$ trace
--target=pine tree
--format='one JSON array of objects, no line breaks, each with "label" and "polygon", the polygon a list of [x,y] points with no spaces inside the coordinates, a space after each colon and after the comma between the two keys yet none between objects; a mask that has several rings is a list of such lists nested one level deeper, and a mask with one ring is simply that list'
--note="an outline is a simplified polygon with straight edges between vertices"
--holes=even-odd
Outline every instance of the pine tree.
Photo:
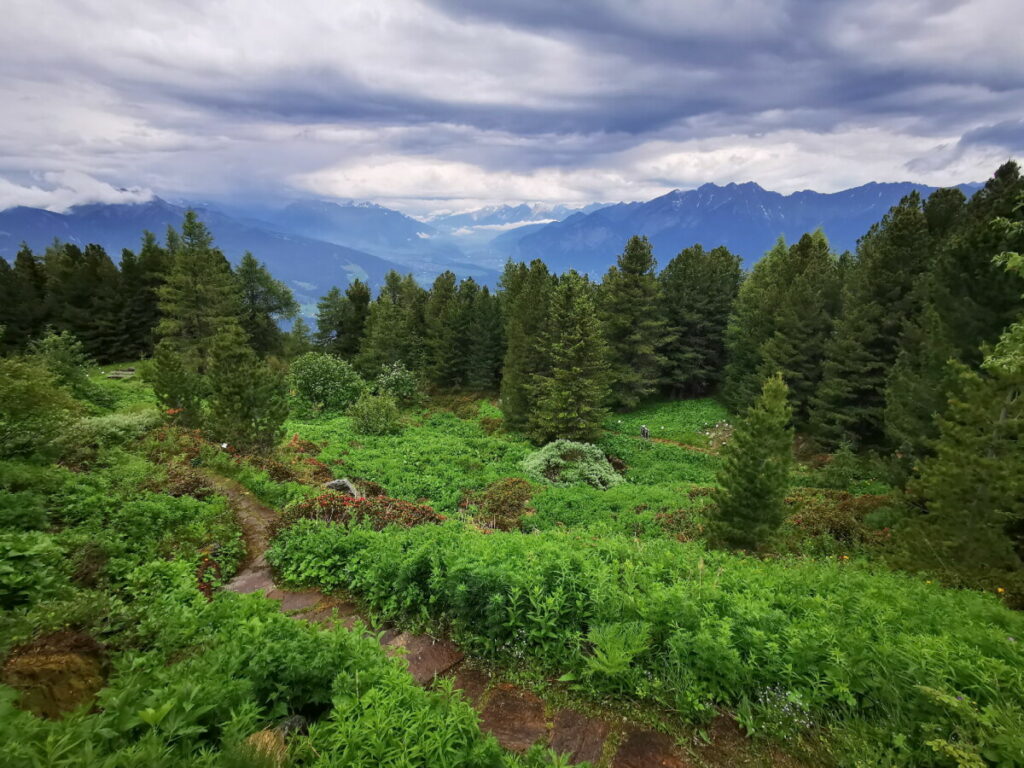
[{"label": "pine tree", "polygon": [[501,305],[498,297],[491,294],[485,285],[476,295],[472,307],[468,341],[467,386],[474,391],[491,392],[497,388],[504,354],[504,338]]},{"label": "pine tree", "polygon": [[345,290],[346,309],[339,327],[340,344],[338,352],[344,359],[353,360],[359,352],[364,337],[371,296],[368,284],[358,279],[354,279]]},{"label": "pine tree", "polygon": [[786,258],[778,264],[777,284],[779,302],[774,314],[772,334],[761,347],[760,378],[765,379],[774,372],[780,372],[789,387],[789,396],[794,409],[793,419],[797,426],[808,424],[811,400],[817,390],[822,377],[825,346],[831,332],[839,301],[838,264],[820,230],[812,235],[805,234],[789,251]]},{"label": "pine tree", "polygon": [[16,329],[18,304],[17,289],[13,269],[5,258],[0,257],[0,356],[5,355],[16,349],[17,341],[15,335]]},{"label": "pine tree", "polygon": [[290,289],[283,283],[273,278],[265,266],[256,260],[251,253],[246,252],[235,271],[240,295],[240,322],[248,337],[250,346],[262,357],[282,353],[284,344],[284,334],[279,327],[279,321],[294,318],[300,309]]},{"label": "pine tree", "polygon": [[213,247],[212,235],[192,210],[185,215],[181,235],[167,240],[174,248],[171,254],[172,265],[165,283],[159,290],[161,318],[157,328],[160,343],[181,356],[181,364],[200,377],[200,388],[205,392],[207,387],[202,381],[210,367],[213,337],[239,327],[240,296],[237,282],[224,255]]},{"label": "pine tree", "polygon": [[210,392],[204,430],[211,439],[226,443],[245,453],[262,453],[271,451],[280,441],[284,433],[283,425],[288,413],[287,390],[284,373],[259,357],[247,343],[244,333],[235,327],[218,334],[213,341],[209,381]]},{"label": "pine tree", "polygon": [[506,350],[503,364],[500,394],[505,423],[513,430],[526,430],[534,406],[533,377],[546,374],[548,367],[547,351],[538,340],[546,327],[553,280],[545,264],[535,259],[529,266],[518,270],[506,268],[506,275],[510,276],[505,304],[507,309],[506,322]]},{"label": "pine tree", "polygon": [[928,223],[918,192],[913,192],[896,205],[859,242],[857,260],[849,271],[843,287],[842,308],[832,337],[827,344],[821,385],[814,399],[814,432],[833,448],[846,441],[854,445],[880,446],[885,438],[884,422],[886,379],[899,353],[905,326],[920,314],[915,286],[928,265],[930,250]]},{"label": "pine tree", "polygon": [[614,405],[621,409],[633,409],[657,388],[664,363],[660,350],[665,340],[665,321],[662,316],[658,282],[655,275],[656,263],[647,237],[634,236],[628,242],[616,265],[609,270],[601,284],[599,309],[610,351]]},{"label": "pine tree", "polygon": [[315,343],[325,351],[342,357],[344,316],[347,308],[347,301],[338,287],[334,286],[317,303],[316,325],[317,329],[314,338]]},{"label": "pine tree", "polygon": [[547,351],[549,368],[546,372],[535,375],[531,384],[536,405],[530,413],[529,429],[532,439],[541,444],[559,438],[590,442],[599,438],[609,396],[608,350],[600,321],[596,317],[592,286],[573,269],[559,278],[551,299],[546,328],[541,343]]},{"label": "pine tree", "polygon": [[957,378],[950,376],[945,361],[953,358],[970,367],[980,365],[983,345],[994,343],[1004,328],[1024,309],[1024,277],[1008,274],[992,261],[1002,250],[1024,250],[1024,233],[996,228],[991,224],[996,217],[1013,218],[1018,199],[1024,189],[1024,180],[1014,162],[1007,162],[960,210],[955,194],[947,194],[925,204],[925,214],[929,224],[933,252],[929,269],[919,284],[921,311],[903,335],[897,360],[888,377],[886,393],[886,432],[890,441],[902,454],[918,458],[926,456],[938,433],[938,419],[945,411],[950,386]]},{"label": "pine tree", "polygon": [[426,293],[416,282],[412,274],[402,277],[392,270],[385,277],[385,283],[378,298],[370,306],[364,337],[355,365],[365,378],[374,378],[384,368],[398,362],[403,363],[409,370],[422,371],[425,359],[424,338],[424,306],[426,302]]},{"label": "pine tree", "polygon": [[30,340],[39,336],[48,322],[46,292],[46,279],[41,259],[24,242],[16,255],[12,269],[11,282],[16,303],[10,313],[11,319],[7,329],[7,337],[12,339],[13,346],[20,349],[26,347]]},{"label": "pine tree", "polygon": [[463,351],[459,346],[462,341],[457,323],[459,311],[455,273],[445,271],[435,279],[426,302],[424,313],[425,317],[426,374],[428,381],[438,387],[449,388],[460,384],[464,366],[460,358]]},{"label": "pine tree", "polygon": [[187,364],[185,356],[170,341],[164,341],[157,344],[153,359],[153,389],[157,400],[169,421],[190,428],[198,428],[202,421],[203,414],[202,410],[203,384],[198,373]]},{"label": "pine tree", "polygon": [[150,356],[154,352],[156,327],[160,317],[158,290],[163,283],[169,266],[168,252],[159,245],[153,233],[146,231],[143,235],[142,246],[138,254],[126,249],[122,252],[121,267],[121,277],[124,294],[123,324],[130,349],[127,359],[133,359]]},{"label": "pine tree", "polygon": [[721,381],[726,361],[725,335],[728,322],[741,281],[740,258],[721,246],[707,252],[698,244],[682,251],[666,265],[659,277],[662,311],[667,323],[665,343],[661,350],[665,363],[663,378],[667,389],[675,395],[702,395],[712,390]]},{"label": "pine tree", "polygon": [[774,331],[774,318],[781,293],[776,275],[781,269],[781,265],[788,257],[789,250],[781,236],[775,244],[755,266],[748,277],[742,282],[726,330],[726,342],[727,360],[723,390],[723,396],[732,411],[739,412],[751,406],[763,387],[762,368],[762,348]]},{"label": "pine tree", "polygon": [[299,316],[295,320],[289,333],[285,335],[283,354],[286,359],[292,360],[314,349],[313,336],[309,326],[305,321],[303,317]]},{"label": "pine tree", "polygon": [[793,412],[790,405],[788,389],[781,375],[777,374],[766,380],[761,394],[747,413],[736,425],[732,437],[722,450],[722,466],[718,476],[718,488],[715,493],[716,514],[712,527],[715,536],[731,546],[756,550],[779,526],[785,518],[785,501],[792,465],[793,431],[790,425]]}]

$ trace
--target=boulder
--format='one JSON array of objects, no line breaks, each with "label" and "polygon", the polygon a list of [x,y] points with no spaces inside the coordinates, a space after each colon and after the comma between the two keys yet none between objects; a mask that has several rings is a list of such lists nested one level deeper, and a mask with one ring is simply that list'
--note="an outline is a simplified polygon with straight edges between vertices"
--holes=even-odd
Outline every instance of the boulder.
[{"label": "boulder", "polygon": [[322,487],[354,497],[359,497],[361,494],[358,488],[353,482],[346,478],[338,478],[325,483]]}]

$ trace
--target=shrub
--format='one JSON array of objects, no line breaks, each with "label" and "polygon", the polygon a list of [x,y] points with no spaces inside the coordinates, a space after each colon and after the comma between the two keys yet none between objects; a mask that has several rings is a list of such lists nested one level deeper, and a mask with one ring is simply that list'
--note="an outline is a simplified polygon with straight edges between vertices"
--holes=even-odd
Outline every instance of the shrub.
[{"label": "shrub", "polygon": [[45,366],[54,376],[60,385],[66,388],[76,397],[106,408],[113,407],[114,399],[106,390],[99,387],[90,378],[89,371],[93,364],[82,343],[70,332],[64,331],[57,333],[50,330],[47,334],[30,344],[30,354]]},{"label": "shrub", "polygon": [[68,392],[60,387],[55,377],[45,366],[25,358],[0,359],[0,457],[27,455],[52,451],[52,442],[60,433],[78,406]]},{"label": "shrub", "polygon": [[341,412],[357,400],[366,388],[365,382],[348,362],[331,354],[316,352],[309,352],[302,355],[292,362],[289,371],[289,384],[299,402],[301,408],[317,413],[322,412]]},{"label": "shrub", "polygon": [[505,478],[489,485],[476,501],[479,508],[478,522],[491,528],[502,530],[512,530],[518,528],[520,519],[526,511],[528,503],[532,495],[532,488],[528,482],[519,478]]},{"label": "shrub", "polygon": [[395,401],[392,397],[385,395],[368,395],[364,394],[350,408],[348,414],[351,418],[354,431],[364,435],[385,435],[396,434],[401,431],[399,410]]},{"label": "shrub", "polygon": [[13,528],[23,530],[38,530],[46,528],[49,521],[49,516],[45,506],[45,499],[40,495],[31,491],[12,492],[0,490],[0,528]]},{"label": "shrub", "polygon": [[385,367],[377,377],[374,384],[374,392],[379,395],[388,395],[400,403],[412,403],[419,397],[419,382],[416,374],[408,370],[402,362],[395,362],[389,366]]},{"label": "shrub", "polygon": [[606,456],[597,446],[566,440],[557,440],[532,453],[523,460],[521,466],[523,470],[536,479],[559,485],[569,485],[585,483],[598,488],[608,489],[624,481],[622,476],[615,472]]},{"label": "shrub", "polygon": [[162,418],[157,410],[147,410],[134,413],[116,413],[82,418],[70,423],[55,442],[55,446],[64,460],[71,463],[79,463],[93,459],[100,450],[116,446],[121,446],[137,439],[161,422]]},{"label": "shrub", "polygon": [[373,497],[351,497],[334,491],[298,502],[286,509],[281,517],[283,525],[287,526],[301,519],[346,523],[353,522],[366,522],[377,531],[389,525],[408,527],[428,523],[437,523],[446,519],[429,507],[383,496]]}]

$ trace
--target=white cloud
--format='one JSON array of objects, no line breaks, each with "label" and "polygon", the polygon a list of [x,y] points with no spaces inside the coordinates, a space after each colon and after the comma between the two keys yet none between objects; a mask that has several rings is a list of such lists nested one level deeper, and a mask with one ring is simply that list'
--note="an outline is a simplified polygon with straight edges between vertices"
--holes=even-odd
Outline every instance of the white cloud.
[{"label": "white cloud", "polygon": [[72,206],[89,203],[139,203],[151,200],[154,194],[149,190],[139,188],[119,189],[85,174],[70,171],[66,172],[48,172],[43,175],[44,186],[20,185],[0,177],[0,210],[21,206],[40,208],[56,212],[63,212]]}]

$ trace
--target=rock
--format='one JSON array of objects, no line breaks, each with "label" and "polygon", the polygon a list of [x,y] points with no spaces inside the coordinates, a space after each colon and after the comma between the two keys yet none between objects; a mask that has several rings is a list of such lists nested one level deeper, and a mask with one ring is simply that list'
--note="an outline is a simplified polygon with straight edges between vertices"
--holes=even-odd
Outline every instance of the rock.
[{"label": "rock", "polygon": [[405,649],[409,672],[418,684],[424,685],[430,682],[437,676],[447,671],[457,663],[463,659],[463,654],[453,642],[443,639],[439,640],[426,635],[411,635],[407,633],[402,633],[389,640],[386,644],[392,649]]},{"label": "rock", "polygon": [[304,732],[308,724],[306,718],[300,715],[293,715],[283,720],[275,726],[273,730],[284,735],[297,732]]},{"label": "rock", "polygon": [[555,716],[550,748],[561,754],[568,753],[570,764],[590,761],[595,763],[599,760],[607,737],[610,731],[610,724],[599,719],[589,717],[573,710],[561,710]]},{"label": "rock", "polygon": [[491,678],[486,672],[467,665],[462,665],[456,669],[453,681],[453,687],[460,692],[465,699],[475,707],[479,707],[485,693],[491,682]]},{"label": "rock", "polygon": [[340,478],[324,483],[323,487],[332,490],[343,493],[350,496],[357,497],[362,496],[355,484],[346,478]]},{"label": "rock", "polygon": [[481,728],[495,736],[501,746],[506,749],[523,753],[535,743],[546,739],[547,733],[543,701],[533,694],[508,684],[501,684],[492,693],[482,714]]},{"label": "rock", "polygon": [[677,755],[673,740],[667,735],[652,731],[633,731],[628,734],[616,753],[610,768],[691,768],[691,764],[680,759]]}]

